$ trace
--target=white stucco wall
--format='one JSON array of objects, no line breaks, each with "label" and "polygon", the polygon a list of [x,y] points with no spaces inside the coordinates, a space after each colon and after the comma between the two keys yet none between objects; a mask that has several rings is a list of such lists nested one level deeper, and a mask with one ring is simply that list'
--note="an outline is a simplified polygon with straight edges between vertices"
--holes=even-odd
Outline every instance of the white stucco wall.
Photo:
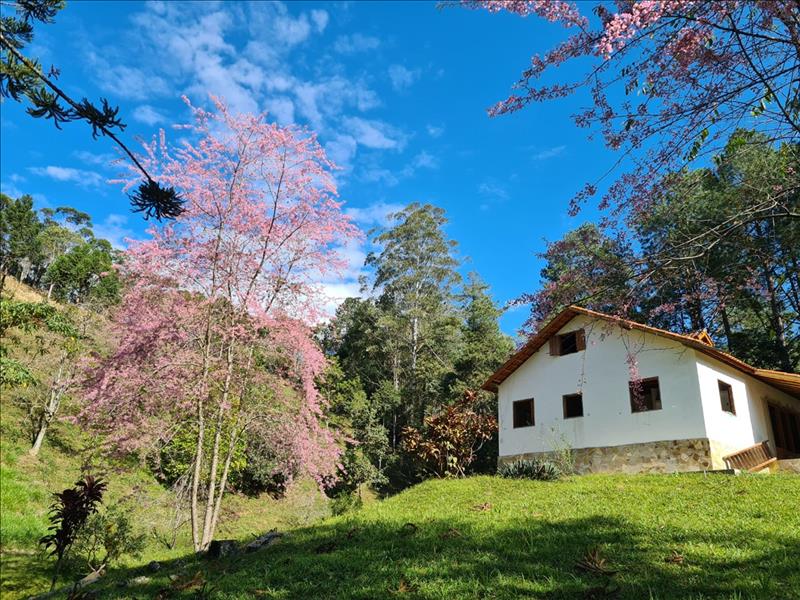
[{"label": "white stucco wall", "polygon": [[[643,332],[623,330],[604,321],[578,316],[561,329],[563,333],[584,327],[588,345],[585,351],[563,356],[550,356],[547,343],[542,347],[500,385],[498,390],[499,436],[499,455],[503,456],[553,450],[563,438],[572,448],[602,447],[655,441],[706,438],[705,422],[701,405],[695,352],[676,342]],[[639,377],[659,377],[662,405],[662,410],[637,413],[631,413],[628,386],[630,375],[626,346],[637,359]],[[512,401],[531,397],[535,399],[535,426],[513,429]],[[584,416],[565,420],[563,415],[562,395],[582,391]]]},{"label": "white stucco wall", "polygon": [[[723,445],[732,452],[766,440],[770,440],[773,452],[775,449],[768,412],[768,403],[785,406],[795,411],[800,410],[800,401],[756,379],[699,352],[695,352],[698,375],[706,429],[708,438]],[[722,411],[719,394],[718,383],[720,380],[732,385],[736,415]]]}]

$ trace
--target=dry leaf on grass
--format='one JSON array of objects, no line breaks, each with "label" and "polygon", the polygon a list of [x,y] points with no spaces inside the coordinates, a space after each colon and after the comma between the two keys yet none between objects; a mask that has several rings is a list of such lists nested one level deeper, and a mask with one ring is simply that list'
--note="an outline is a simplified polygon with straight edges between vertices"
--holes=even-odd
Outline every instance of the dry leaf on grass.
[{"label": "dry leaf on grass", "polygon": [[446,531],[441,533],[439,536],[442,539],[451,539],[463,537],[460,531],[454,528],[451,528]]},{"label": "dry leaf on grass", "polygon": [[685,561],[685,557],[675,550],[672,550],[670,556],[665,558],[665,562],[669,563],[682,565]]},{"label": "dry leaf on grass", "polygon": [[396,595],[410,593],[416,591],[416,586],[412,583],[407,582],[404,578],[401,578],[396,589],[390,589],[389,592]]},{"label": "dry leaf on grass", "polygon": [[604,575],[614,575],[617,571],[609,568],[606,559],[601,556],[599,548],[596,547],[591,550],[580,560],[575,564],[579,569],[588,572]]}]

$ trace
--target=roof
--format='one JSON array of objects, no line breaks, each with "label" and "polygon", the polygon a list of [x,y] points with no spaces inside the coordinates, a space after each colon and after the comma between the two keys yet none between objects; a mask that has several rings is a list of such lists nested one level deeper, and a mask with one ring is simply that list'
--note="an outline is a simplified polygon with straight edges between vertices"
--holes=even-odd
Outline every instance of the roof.
[{"label": "roof", "polygon": [[554,335],[576,316],[583,315],[613,323],[624,329],[638,330],[676,341],[728,365],[786,393],[800,399],[800,375],[778,371],[756,368],[725,352],[714,348],[709,336],[702,333],[687,335],[672,332],[577,306],[571,305],[556,315],[511,356],[483,385],[482,389],[496,392],[499,385],[536,352]]}]

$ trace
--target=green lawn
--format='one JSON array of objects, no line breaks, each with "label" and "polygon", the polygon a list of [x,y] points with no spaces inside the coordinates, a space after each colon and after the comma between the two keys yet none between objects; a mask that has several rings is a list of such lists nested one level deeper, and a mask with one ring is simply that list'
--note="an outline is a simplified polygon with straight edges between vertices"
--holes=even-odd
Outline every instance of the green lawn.
[{"label": "green lawn", "polygon": [[[336,518],[324,518],[328,510],[311,484],[298,487],[285,499],[229,497],[217,536],[246,541],[274,527],[287,533],[282,542],[258,552],[216,562],[192,556],[185,527],[174,548],[166,548],[152,533],[165,533],[168,527],[170,494],[137,465],[106,464],[109,501],[127,501],[138,529],[149,535],[145,554],[113,569],[94,589],[102,598],[278,598],[521,598],[762,598],[772,600],[800,598],[800,476],[775,474],[743,476],[709,475],[594,476],[572,477],[556,482],[513,481],[490,477],[427,482],[386,500],[370,503],[360,511]],[[79,475],[81,438],[70,425],[59,424],[38,460],[26,456],[27,445],[7,404],[2,417],[2,458],[0,470],[0,598],[20,598],[47,590],[51,563],[37,553],[37,540],[45,532],[50,493],[71,484]],[[594,571],[578,566],[592,551],[603,565]],[[145,565],[154,559],[163,567],[153,574]],[[72,572],[72,581],[85,572]]]},{"label": "green lawn", "polygon": [[[180,597],[243,598],[382,598],[400,596],[411,598],[737,598],[800,599],[800,477],[787,475],[751,476],[698,475],[584,476],[553,483],[514,481],[482,476],[459,481],[430,481],[387,500],[370,505],[359,512],[290,531],[283,541],[260,552],[222,561],[196,560],[170,565],[139,586],[118,587],[113,579],[129,580],[143,570],[113,574],[103,586],[107,598]],[[590,572],[578,566],[582,559],[595,548],[606,573]]]}]

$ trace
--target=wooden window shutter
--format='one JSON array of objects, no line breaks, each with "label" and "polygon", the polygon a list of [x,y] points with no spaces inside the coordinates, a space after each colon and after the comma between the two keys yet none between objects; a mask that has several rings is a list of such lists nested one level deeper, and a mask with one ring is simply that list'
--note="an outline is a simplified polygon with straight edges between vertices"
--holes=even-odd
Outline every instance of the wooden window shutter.
[{"label": "wooden window shutter", "polygon": [[584,328],[576,331],[576,341],[577,351],[581,351],[586,349],[586,344],[585,333]]},{"label": "wooden window shutter", "polygon": [[560,356],[560,339],[558,335],[555,335],[550,338],[549,343],[549,354],[552,356]]}]

